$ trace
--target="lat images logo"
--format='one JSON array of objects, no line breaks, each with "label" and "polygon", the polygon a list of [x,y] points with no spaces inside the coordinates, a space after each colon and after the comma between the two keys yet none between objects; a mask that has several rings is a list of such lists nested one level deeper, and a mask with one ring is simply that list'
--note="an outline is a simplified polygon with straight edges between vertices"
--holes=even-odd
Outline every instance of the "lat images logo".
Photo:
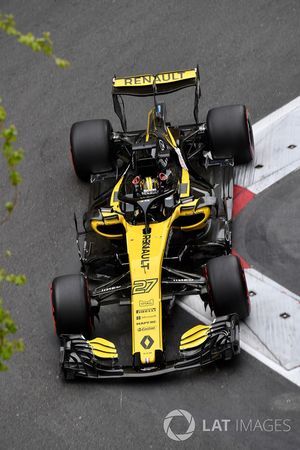
[{"label": "lat images logo", "polygon": [[[188,439],[193,433],[195,429],[195,421],[193,417],[188,411],[180,409],[176,409],[168,413],[166,417],[165,416],[163,426],[165,432],[170,439],[177,441],[183,441]],[[182,417],[187,423],[187,429],[185,433],[181,434],[176,434],[172,431],[171,427],[171,423],[174,417]]]}]

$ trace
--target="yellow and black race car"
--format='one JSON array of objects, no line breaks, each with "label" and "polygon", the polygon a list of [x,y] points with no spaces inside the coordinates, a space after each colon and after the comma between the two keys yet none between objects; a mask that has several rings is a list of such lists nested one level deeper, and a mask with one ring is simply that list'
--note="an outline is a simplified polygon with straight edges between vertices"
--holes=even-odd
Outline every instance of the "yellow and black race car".
[{"label": "yellow and black race car", "polygon": [[[61,341],[61,365],[66,378],[82,377],[99,378],[152,375],[202,366],[221,358],[230,359],[239,352],[239,319],[245,319],[249,314],[249,299],[244,273],[238,258],[231,254],[231,233],[233,194],[233,166],[252,161],[254,149],[252,130],[247,109],[241,104],[210,109],[206,122],[198,122],[198,106],[200,95],[199,67],[195,69],[125,77],[114,77],[112,91],[114,108],[122,126],[122,132],[114,131],[108,120],[100,119],[77,122],[71,128],[71,153],[75,171],[80,180],[90,183],[90,198],[88,210],[83,217],[84,231],[79,231],[76,217],[77,242],[81,264],[81,274],[57,277],[53,281],[51,290],[53,313],[57,333]],[[176,298],[196,294],[214,313],[216,317],[210,326],[199,324],[185,332],[178,343],[178,358],[169,362],[166,357],[164,334],[164,317],[169,314]],[[94,317],[98,317],[100,306],[114,303],[130,306],[132,329],[132,365],[120,365],[116,345],[102,336],[93,335]],[[167,121],[165,102],[158,102],[157,97],[187,87],[195,87],[194,114],[195,124],[175,126]],[[149,112],[146,130],[128,131],[122,95],[153,96],[154,104]]]}]

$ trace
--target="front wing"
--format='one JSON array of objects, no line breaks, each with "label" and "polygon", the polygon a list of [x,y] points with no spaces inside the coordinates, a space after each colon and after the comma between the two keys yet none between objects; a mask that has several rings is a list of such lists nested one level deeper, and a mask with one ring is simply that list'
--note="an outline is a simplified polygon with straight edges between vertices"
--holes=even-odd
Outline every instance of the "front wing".
[{"label": "front wing", "polygon": [[[155,364],[143,365],[138,365],[134,362],[133,366],[121,366],[118,361],[118,356],[116,350],[114,355],[107,356],[100,352],[95,352],[90,342],[81,335],[61,335],[60,360],[60,364],[66,379],[73,379],[77,377],[92,378],[92,379],[151,376],[194,368],[202,367],[215,361],[221,359],[229,360],[240,352],[239,337],[239,320],[236,314],[216,318],[211,325],[207,327],[206,338],[200,340],[196,338],[200,331],[193,333],[193,328],[182,336],[189,334],[190,343],[184,351],[181,344],[177,360],[169,361],[165,361],[163,353],[157,355]],[[193,342],[193,335],[195,338]]]}]

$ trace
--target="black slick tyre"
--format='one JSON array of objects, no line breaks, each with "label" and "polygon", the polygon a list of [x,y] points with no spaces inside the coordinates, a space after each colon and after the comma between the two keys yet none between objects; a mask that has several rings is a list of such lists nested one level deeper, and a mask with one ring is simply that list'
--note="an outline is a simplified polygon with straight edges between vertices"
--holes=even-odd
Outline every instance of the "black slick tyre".
[{"label": "black slick tyre", "polygon": [[209,303],[214,312],[217,317],[234,313],[238,314],[240,319],[243,320],[247,318],[250,312],[250,308],[248,292],[244,273],[239,260],[236,256],[230,255],[225,255],[209,260],[206,266],[207,274],[208,291]]},{"label": "black slick tyre", "polygon": [[75,172],[79,179],[83,181],[89,181],[92,174],[103,173],[111,171],[113,169],[112,160],[113,162],[111,143],[111,133],[112,129],[109,120],[97,119],[95,120],[90,120],[77,122],[72,125],[70,133],[71,154]]},{"label": "black slick tyre", "polygon": [[218,159],[234,158],[235,165],[245,164],[251,162],[254,156],[254,144],[252,127],[248,111],[245,105],[230,105],[211,109],[207,115],[207,126],[208,140],[213,158]]},{"label": "black slick tyre", "polygon": [[85,278],[80,274],[68,275],[58,277],[53,280],[51,291],[53,316],[57,335],[66,334],[82,334],[86,337],[88,337],[91,331],[91,325],[90,304],[87,286]]}]

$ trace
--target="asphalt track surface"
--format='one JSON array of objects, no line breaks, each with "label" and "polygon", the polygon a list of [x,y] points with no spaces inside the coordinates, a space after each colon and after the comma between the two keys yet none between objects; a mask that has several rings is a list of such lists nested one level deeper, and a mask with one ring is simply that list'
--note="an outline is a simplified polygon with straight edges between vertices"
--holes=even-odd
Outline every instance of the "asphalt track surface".
[{"label": "asphalt track surface", "polygon": [[[299,207],[300,189],[299,183],[300,175],[299,169],[266,190],[253,200],[235,221],[234,229],[238,252],[259,271],[268,276],[294,293],[300,293],[300,278],[295,276],[296,269],[300,266],[300,254],[295,249],[299,242],[299,233],[298,226],[300,222],[300,211]],[[255,216],[255,222],[249,219]]]},{"label": "asphalt track surface", "polygon": [[[21,289],[9,288],[4,294],[26,344],[26,351],[12,359],[9,372],[0,375],[0,449],[54,449],[188,448],[295,449],[300,447],[299,430],[300,397],[298,388],[245,353],[231,364],[219,364],[201,372],[195,371],[148,380],[66,384],[58,375],[58,343],[53,333],[50,311],[48,284],[54,276],[78,269],[72,222],[72,212],[82,213],[87,205],[88,188],[75,179],[67,156],[69,128],[73,122],[84,119],[101,117],[110,119],[116,128],[118,124],[113,114],[110,92],[112,75],[151,72],[192,67],[199,61],[201,69],[203,97],[200,116],[204,119],[208,108],[222,104],[245,103],[250,107],[254,122],[299,95],[299,27],[300,5],[298,1],[147,1],[53,1],[47,0],[11,1],[1,0],[1,11],[14,13],[22,30],[37,33],[48,30],[52,32],[57,54],[71,59],[72,69],[63,72],[53,66],[50,61],[25,49],[6,36],[0,35],[0,78],[1,96],[20,134],[19,142],[26,150],[26,159],[22,165],[23,178],[22,195],[12,220],[1,229],[1,249],[10,248],[13,254],[10,264],[13,270],[27,273],[29,283]],[[299,289],[299,274],[292,263],[289,278],[282,280],[280,268],[267,253],[269,234],[263,232],[264,221],[260,218],[258,234],[251,228],[245,246],[252,260],[258,261],[262,270],[291,289]],[[210,428],[215,419],[249,420],[290,418],[291,432],[235,432],[232,425],[228,431],[203,431],[203,418]],[[168,412],[179,408],[189,411],[195,417],[196,429],[192,437],[184,442],[173,442],[163,432],[163,419]],[[173,108],[179,123],[191,121],[192,94],[186,93],[168,101],[170,112]],[[299,191],[299,173],[283,181],[263,194],[267,197],[273,188],[280,207],[289,199],[288,189]],[[133,126],[143,126],[146,109],[142,100],[136,100],[135,105],[131,102],[128,111]],[[119,313],[121,333],[126,334],[126,312],[108,313],[106,317],[116,329]],[[188,326],[192,319],[180,310],[179,324]],[[299,194],[291,204],[291,208],[299,208]],[[174,431],[183,432],[182,423],[174,423]],[[293,250],[289,247],[287,257],[288,261]],[[298,227],[296,222],[291,220],[291,227]],[[256,199],[246,212],[255,207]],[[281,221],[282,234],[287,232]],[[252,237],[258,237],[253,247]]]}]

